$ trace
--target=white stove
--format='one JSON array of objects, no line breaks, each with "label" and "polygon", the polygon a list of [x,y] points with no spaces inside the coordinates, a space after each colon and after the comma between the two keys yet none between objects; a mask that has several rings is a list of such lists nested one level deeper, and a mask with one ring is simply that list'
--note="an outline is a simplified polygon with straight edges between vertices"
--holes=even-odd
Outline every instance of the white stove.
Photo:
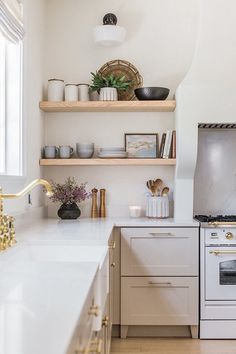
[{"label": "white stove", "polygon": [[224,221],[222,215],[219,221],[215,220],[209,221],[205,220],[201,223],[200,236],[200,272],[201,276],[200,293],[200,338],[215,338],[220,339],[229,338],[236,339],[236,220]]}]

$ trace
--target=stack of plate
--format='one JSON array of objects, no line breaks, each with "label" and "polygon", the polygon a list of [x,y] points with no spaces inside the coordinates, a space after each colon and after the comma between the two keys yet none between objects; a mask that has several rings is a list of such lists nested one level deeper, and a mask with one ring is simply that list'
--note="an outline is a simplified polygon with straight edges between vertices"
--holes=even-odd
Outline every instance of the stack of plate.
[{"label": "stack of plate", "polygon": [[112,147],[110,148],[100,148],[98,152],[98,157],[101,158],[125,158],[127,157],[127,153],[123,147]]}]

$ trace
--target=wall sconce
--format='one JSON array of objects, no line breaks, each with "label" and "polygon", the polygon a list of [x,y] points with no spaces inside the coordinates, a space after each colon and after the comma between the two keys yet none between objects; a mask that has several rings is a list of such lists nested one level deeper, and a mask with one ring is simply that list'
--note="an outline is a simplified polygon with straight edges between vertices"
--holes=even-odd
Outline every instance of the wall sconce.
[{"label": "wall sconce", "polygon": [[104,16],[103,21],[103,25],[95,27],[93,30],[94,38],[95,43],[96,43],[103,46],[109,46],[118,45],[122,43],[125,39],[126,35],[126,31],[125,27],[117,26],[117,16],[111,13],[109,13]]}]

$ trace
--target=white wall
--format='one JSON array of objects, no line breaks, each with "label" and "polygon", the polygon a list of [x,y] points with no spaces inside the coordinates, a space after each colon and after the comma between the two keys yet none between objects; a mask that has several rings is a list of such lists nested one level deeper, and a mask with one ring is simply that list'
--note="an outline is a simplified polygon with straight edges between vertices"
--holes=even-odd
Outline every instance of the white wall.
[{"label": "white wall", "polygon": [[187,219],[192,218],[193,214],[194,182],[194,176],[197,157],[198,123],[207,123],[236,122],[236,108],[235,104],[236,98],[236,68],[235,64],[236,60],[235,39],[236,24],[235,19],[236,4],[234,0],[200,0],[201,6],[201,15],[200,28],[197,46],[193,62],[187,76],[178,89],[177,96],[176,124],[178,137],[177,144],[177,149],[178,161],[176,170],[175,191],[175,217],[178,219]]},{"label": "white wall", "polygon": [[[43,79],[44,39],[45,0],[23,0],[24,11],[25,34],[24,45],[24,100],[23,109],[24,131],[25,157],[25,178],[18,180],[6,178],[0,181],[3,188],[4,192],[8,193],[17,192],[34,179],[39,178],[41,174],[38,161],[43,143],[43,116],[38,107],[38,103],[41,99],[42,95]],[[28,209],[27,201],[27,197],[22,198],[24,199],[5,201],[6,211],[19,213]],[[43,204],[42,190],[38,189],[32,192],[33,208]]]},{"label": "white wall", "polygon": [[[184,77],[191,63],[194,49],[197,30],[198,16],[198,0],[145,0],[102,0],[98,1],[86,0],[47,0],[47,16],[46,35],[45,68],[44,83],[46,88],[47,79],[53,77],[62,78],[69,82],[90,82],[90,71],[96,71],[102,65],[109,60],[120,58],[132,62],[139,70],[144,79],[144,85],[168,86],[171,90],[170,98],[174,95],[176,88]],[[57,114],[46,114],[45,125],[45,143],[58,145],[67,144],[74,146],[76,142],[83,140],[95,141],[97,147],[102,145],[123,146],[125,132],[138,132],[142,133],[157,132],[161,134],[168,129],[174,129],[174,113],[83,113]],[[127,215],[129,204],[145,204],[146,180],[159,177],[163,179],[168,186],[173,187],[174,173],[174,167],[113,167],[53,168],[44,168],[44,178],[51,178],[60,181],[70,175],[76,176],[82,181],[88,181],[90,187],[94,186],[108,188],[108,207],[110,215]],[[92,39],[92,28],[102,22],[102,16],[108,12],[113,12],[117,14],[119,23],[127,28],[128,37],[124,44],[118,47],[105,48],[95,46]],[[55,215],[56,206],[51,209],[50,215]],[[88,204],[84,215],[90,211]]]}]

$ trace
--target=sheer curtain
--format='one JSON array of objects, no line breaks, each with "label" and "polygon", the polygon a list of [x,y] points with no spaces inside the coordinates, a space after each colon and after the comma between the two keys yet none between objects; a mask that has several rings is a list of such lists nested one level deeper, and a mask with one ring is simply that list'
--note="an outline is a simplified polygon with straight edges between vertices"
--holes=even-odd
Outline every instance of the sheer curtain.
[{"label": "sheer curtain", "polygon": [[23,39],[24,35],[23,21],[21,4],[19,0],[0,0],[0,32],[9,40],[14,43],[17,43]]}]

